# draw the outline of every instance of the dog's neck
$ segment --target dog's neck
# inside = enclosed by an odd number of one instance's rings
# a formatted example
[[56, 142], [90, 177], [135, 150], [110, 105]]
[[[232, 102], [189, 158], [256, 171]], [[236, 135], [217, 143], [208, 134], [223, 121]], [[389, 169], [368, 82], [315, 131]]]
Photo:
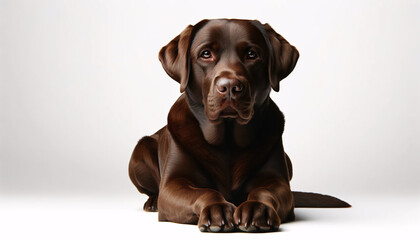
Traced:
[[249, 145], [255, 137], [255, 133], [254, 129], [246, 125], [242, 125], [238, 124], [235, 120], [231, 119], [226, 119], [218, 123], [213, 123], [209, 121], [199, 121], [201, 130], [202, 128], [203, 135], [206, 141], [210, 144], [215, 146], [230, 145], [234, 145], [241, 148]]
[[[199, 123], [201, 129], [204, 137], [207, 142], [213, 146], [234, 145], [237, 147], [241, 148], [249, 146], [256, 138], [257, 132], [259, 129], [254, 126], [257, 122], [260, 115], [262, 111], [256, 112], [251, 120], [247, 124], [243, 125], [238, 123], [233, 119], [225, 119], [221, 121], [216, 123], [209, 121], [204, 112], [204, 108], [202, 104], [198, 104], [188, 100], [191, 111]], [[268, 104], [268, 100], [266, 104]]]

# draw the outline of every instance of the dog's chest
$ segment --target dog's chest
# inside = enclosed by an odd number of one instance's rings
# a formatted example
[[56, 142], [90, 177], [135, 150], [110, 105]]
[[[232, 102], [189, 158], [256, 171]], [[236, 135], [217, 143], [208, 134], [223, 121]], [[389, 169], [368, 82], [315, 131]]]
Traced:
[[[253, 147], [245, 148], [239, 148], [231, 146], [222, 148], [218, 148], [217, 150], [211, 150], [214, 154], [212, 161], [212, 167], [205, 167], [210, 180], [220, 192], [221, 192], [228, 198], [235, 198], [235, 192], [240, 190], [246, 182], [251, 173], [256, 173], [268, 158], [268, 152], [261, 149], [251, 148]], [[204, 160], [205, 164], [209, 161]]]

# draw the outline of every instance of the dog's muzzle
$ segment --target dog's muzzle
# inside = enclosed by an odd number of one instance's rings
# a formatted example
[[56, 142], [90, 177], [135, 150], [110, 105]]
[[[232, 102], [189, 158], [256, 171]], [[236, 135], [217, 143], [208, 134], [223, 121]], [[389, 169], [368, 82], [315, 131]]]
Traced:
[[221, 77], [216, 79], [213, 86], [209, 92], [205, 109], [206, 114], [210, 121], [217, 122], [226, 119], [235, 119], [240, 124], [247, 124], [252, 117], [253, 113], [253, 102], [251, 98], [250, 89], [246, 81], [242, 81], [238, 79], [234, 78]]

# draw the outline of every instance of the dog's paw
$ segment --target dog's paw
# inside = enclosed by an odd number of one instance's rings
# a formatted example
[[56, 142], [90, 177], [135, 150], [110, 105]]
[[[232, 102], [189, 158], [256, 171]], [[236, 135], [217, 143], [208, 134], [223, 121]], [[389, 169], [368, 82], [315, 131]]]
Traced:
[[201, 232], [229, 232], [235, 229], [233, 214], [235, 212], [236, 206], [232, 204], [227, 202], [228, 203], [219, 203], [207, 206], [202, 211], [199, 217], [198, 226]]
[[278, 231], [281, 221], [278, 215], [274, 209], [260, 202], [256, 201], [250, 201], [250, 200], [241, 204], [236, 210], [234, 214], [234, 219], [235, 223], [241, 231], [250, 232], [257, 232]]
[[149, 212], [156, 212], [158, 211], [157, 204], [158, 196], [154, 195], [150, 196], [148, 200], [145, 203], [143, 207], [143, 210]]

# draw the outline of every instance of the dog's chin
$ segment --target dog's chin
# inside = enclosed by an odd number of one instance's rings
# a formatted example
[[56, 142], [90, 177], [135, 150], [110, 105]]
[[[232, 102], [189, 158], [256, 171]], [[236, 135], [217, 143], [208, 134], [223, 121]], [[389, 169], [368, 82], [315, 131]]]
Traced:
[[252, 118], [253, 113], [252, 111], [246, 112], [249, 114], [242, 114], [236, 110], [230, 107], [228, 107], [220, 111], [216, 112], [212, 114], [208, 114], [207, 117], [209, 121], [215, 124], [222, 123], [220, 122], [227, 121], [235, 121], [239, 124], [242, 125], [246, 125]]

